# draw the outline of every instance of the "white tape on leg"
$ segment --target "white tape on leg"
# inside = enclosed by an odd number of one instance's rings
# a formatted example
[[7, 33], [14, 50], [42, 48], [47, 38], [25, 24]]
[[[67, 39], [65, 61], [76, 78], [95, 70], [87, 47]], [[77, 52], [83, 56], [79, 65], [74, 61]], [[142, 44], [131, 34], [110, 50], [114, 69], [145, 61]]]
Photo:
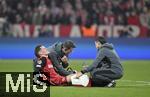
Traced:
[[81, 85], [85, 87], [88, 85], [89, 81], [89, 77], [87, 75], [83, 75], [78, 78], [76, 78], [76, 74], [72, 76], [71, 79], [72, 85]]
[[81, 81], [80, 80], [76, 78], [76, 74], [74, 74], [71, 78], [72, 85], [81, 85]]
[[87, 75], [83, 75], [79, 78], [80, 80], [82, 85], [85, 87], [88, 85], [89, 81], [89, 77]]

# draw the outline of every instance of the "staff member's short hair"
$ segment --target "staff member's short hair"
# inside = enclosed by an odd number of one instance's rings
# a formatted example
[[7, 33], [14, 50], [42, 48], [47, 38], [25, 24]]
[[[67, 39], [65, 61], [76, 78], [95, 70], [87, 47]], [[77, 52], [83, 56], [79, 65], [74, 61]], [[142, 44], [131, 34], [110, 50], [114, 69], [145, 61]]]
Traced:
[[63, 43], [63, 47], [67, 48], [65, 49], [75, 48], [76, 48], [76, 47], [73, 41], [69, 40], [68, 40]]
[[103, 44], [107, 43], [106, 39], [104, 37], [100, 36], [98, 37], [96, 37], [95, 41], [97, 41], [101, 43], [102, 44]]

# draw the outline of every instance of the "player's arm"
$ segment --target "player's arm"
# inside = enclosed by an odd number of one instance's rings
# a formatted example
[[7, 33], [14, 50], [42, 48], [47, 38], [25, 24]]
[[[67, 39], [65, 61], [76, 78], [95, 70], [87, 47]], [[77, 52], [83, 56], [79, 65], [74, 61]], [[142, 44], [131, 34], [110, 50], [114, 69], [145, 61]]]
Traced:
[[62, 62], [62, 66], [65, 68], [67, 68], [69, 65], [69, 63], [66, 63]]
[[64, 55], [61, 59], [62, 65], [65, 69], [66, 68], [69, 66], [68, 60], [68, 57]]
[[73, 73], [74, 72], [70, 72], [64, 69], [62, 65], [60, 64], [58, 59], [57, 58], [57, 54], [55, 52], [51, 52], [50, 51], [49, 56], [52, 62], [54, 67], [57, 67], [55, 68], [59, 71], [57, 71], [60, 75], [65, 76], [66, 76]]

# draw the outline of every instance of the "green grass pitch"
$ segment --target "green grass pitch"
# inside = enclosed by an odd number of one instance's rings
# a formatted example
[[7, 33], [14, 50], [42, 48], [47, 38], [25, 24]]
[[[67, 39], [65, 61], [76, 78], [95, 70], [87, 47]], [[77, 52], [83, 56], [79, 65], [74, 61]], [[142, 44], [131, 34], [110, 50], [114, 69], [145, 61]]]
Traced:
[[[117, 81], [117, 86], [114, 88], [107, 88], [89, 87], [75, 87], [71, 86], [67, 87], [68, 86], [62, 87], [63, 86], [52, 87], [50, 88], [50, 92], [51, 96], [49, 97], [150, 97], [150, 61], [137, 61], [131, 60], [133, 61], [122, 61], [122, 62], [124, 69], [124, 77], [120, 80]], [[32, 60], [0, 60], [0, 72], [31, 72], [32, 70]], [[79, 70], [83, 67], [82, 66], [81, 64], [85, 61], [88, 65], [92, 63], [92, 60], [72, 60], [70, 62], [72, 68], [78, 70]]]

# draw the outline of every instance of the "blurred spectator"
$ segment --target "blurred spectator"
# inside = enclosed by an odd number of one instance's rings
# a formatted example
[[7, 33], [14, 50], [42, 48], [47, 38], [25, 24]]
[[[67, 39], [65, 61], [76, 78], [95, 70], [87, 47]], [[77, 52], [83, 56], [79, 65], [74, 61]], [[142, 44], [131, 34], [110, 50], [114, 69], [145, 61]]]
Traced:
[[[12, 0], [0, 0], [0, 17], [7, 17], [8, 22], [13, 23], [18, 23], [25, 22], [28, 24], [34, 24], [38, 25], [47, 23], [48, 24], [74, 24], [76, 23], [80, 25], [84, 25], [88, 18], [92, 23], [93, 24], [98, 24], [96, 25], [103, 24], [111, 25], [118, 24], [126, 24], [125, 20], [129, 22], [126, 23], [135, 25], [140, 24], [138, 16], [143, 13], [142, 12], [143, 7], [147, 9], [148, 10], [150, 10], [150, 1], [136, 0]], [[129, 14], [126, 19], [125, 14]], [[149, 11], [145, 12], [148, 13], [148, 12]]]
[[120, 30], [119, 34], [120, 32], [120, 38], [124, 38], [122, 37], [128, 38], [132, 38], [133, 36], [132, 35], [133, 29], [131, 27], [127, 28], [129, 27], [125, 28], [124, 30]]
[[42, 24], [42, 21], [43, 19], [41, 11], [37, 8], [34, 8], [33, 16], [32, 21], [33, 24], [40, 25]]
[[140, 36], [145, 37], [146, 37], [148, 33], [148, 27], [149, 17], [146, 6], [145, 9], [144, 7], [140, 15], [140, 17], [141, 29], [142, 35]]
[[126, 22], [127, 18], [125, 14], [118, 14], [116, 22], [117, 25], [127, 25], [127, 20]]
[[6, 21], [4, 18], [0, 18], [0, 36], [3, 36], [3, 32], [4, 24]]
[[81, 25], [94, 25], [92, 24], [101, 25], [112, 25], [110, 26], [117, 25], [137, 25], [141, 27], [143, 32], [150, 32], [150, 5], [150, 1], [148, 0], [0, 0], [0, 18], [2, 18], [7, 22], [4, 24], [5, 30], [10, 27], [11, 29], [11, 24], [20, 24], [24, 23], [30, 25], [55, 25], [59, 24], [70, 25], [74, 24]]
[[116, 21], [116, 17], [113, 13], [113, 12], [109, 10], [105, 13], [107, 14], [104, 16], [104, 23], [105, 25], [109, 25], [113, 26], [114, 25]]
[[137, 15], [135, 11], [130, 12], [132, 13], [127, 14], [127, 18], [129, 20], [127, 20], [129, 25], [140, 25], [139, 17], [138, 13]]
[[[58, 7], [57, 6], [55, 2], [56, 1], [53, 1], [51, 2], [50, 13], [48, 12], [46, 15], [46, 17], [43, 17], [48, 20], [47, 23], [48, 24], [53, 24], [54, 25], [60, 23], [60, 19], [62, 15], [62, 9], [61, 9]], [[49, 15], [49, 16], [48, 17], [48, 15]], [[46, 21], [45, 20], [45, 22], [46, 22]], [[49, 21], [49, 22], [48, 23], [48, 21]]]
[[53, 33], [51, 29], [50, 30], [48, 26], [44, 26], [44, 28], [43, 26], [41, 30], [40, 28], [39, 30], [40, 34], [39, 32], [39, 37], [53, 37]]

